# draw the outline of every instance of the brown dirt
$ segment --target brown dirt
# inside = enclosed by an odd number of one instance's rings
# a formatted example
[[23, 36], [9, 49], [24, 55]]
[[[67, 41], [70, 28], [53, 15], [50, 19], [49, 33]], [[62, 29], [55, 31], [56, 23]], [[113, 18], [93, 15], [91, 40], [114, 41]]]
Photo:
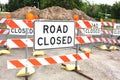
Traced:
[[92, 19], [92, 18], [88, 16], [82, 11], [77, 9], [69, 10], [66, 9], [58, 6], [52, 6], [54, 7], [49, 7], [45, 9], [40, 10], [40, 9], [33, 7], [27, 7], [21, 8], [13, 12], [11, 12], [12, 16], [12, 18], [16, 18], [25, 19], [25, 17], [26, 13], [30, 12], [34, 14], [39, 16], [40, 19], [44, 19], [57, 20], [72, 20], [73, 19], [73, 15], [76, 14], [78, 14], [80, 17], [80, 19], [83, 17], [88, 20]]

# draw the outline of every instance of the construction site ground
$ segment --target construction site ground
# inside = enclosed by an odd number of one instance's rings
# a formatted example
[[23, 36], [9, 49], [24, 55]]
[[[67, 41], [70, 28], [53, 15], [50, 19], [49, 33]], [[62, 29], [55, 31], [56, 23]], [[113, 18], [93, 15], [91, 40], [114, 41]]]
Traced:
[[[91, 46], [88, 48], [92, 48], [94, 53], [90, 54], [90, 59], [82, 60], [78, 61], [78, 65], [79, 65], [81, 70], [79, 71], [81, 72], [92, 78], [94, 79], [92, 80], [120, 80], [120, 51], [108, 51], [100, 50], [97, 48], [91, 47], [94, 45], [92, 44], [88, 44], [84, 45], [80, 45], [80, 47], [86, 47]], [[54, 65], [47, 65], [36, 67], [34, 67], [36, 71], [35, 73], [28, 77], [28, 80], [90, 80], [85, 77], [81, 75], [79, 75], [73, 71], [67, 71], [63, 69], [61, 69], [61, 64], [56, 64]], [[26, 49], [24, 48], [20, 49], [11, 49], [11, 54], [7, 55], [0, 55], [0, 80], [25, 80], [25, 78], [23, 77], [18, 77], [16, 76], [17, 72], [21, 69], [7, 69], [7, 60], [16, 59], [25, 59]], [[32, 56], [33, 48], [28, 48], [28, 58], [36, 58], [43, 57], [54, 56], [67, 54], [71, 54], [76, 52], [77, 51], [73, 48], [69, 48], [53, 49], [45, 50], [43, 51], [47, 54], [46, 55], [37, 57], [34, 57]], [[75, 64], [75, 62], [70, 62], [70, 64]], [[67, 64], [69, 63], [64, 63]]]

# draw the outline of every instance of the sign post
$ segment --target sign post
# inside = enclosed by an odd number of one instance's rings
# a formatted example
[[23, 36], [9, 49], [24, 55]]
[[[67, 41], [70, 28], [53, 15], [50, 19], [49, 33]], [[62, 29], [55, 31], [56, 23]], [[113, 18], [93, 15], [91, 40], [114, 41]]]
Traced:
[[35, 21], [34, 34], [34, 41], [35, 39], [34, 44], [34, 48], [35, 50], [40, 49], [50, 49], [59, 48], [70, 47], [74, 46], [74, 39], [75, 41], [74, 36], [75, 38], [74, 33], [74, 26], [75, 26], [73, 21]]

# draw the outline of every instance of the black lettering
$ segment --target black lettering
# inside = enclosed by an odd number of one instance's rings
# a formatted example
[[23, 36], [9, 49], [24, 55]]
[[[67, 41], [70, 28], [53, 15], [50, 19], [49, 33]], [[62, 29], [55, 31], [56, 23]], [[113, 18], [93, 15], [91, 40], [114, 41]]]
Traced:
[[55, 43], [55, 38], [53, 37], [51, 37], [50, 42], [53, 46]]
[[49, 45], [46, 41], [46, 37], [44, 37], [44, 45]]
[[31, 35], [33, 33], [33, 29], [30, 29], [29, 32]]
[[69, 30], [68, 29], [67, 25], [63, 25], [63, 33], [65, 33]]
[[66, 44], [66, 36], [63, 36], [62, 39], [62, 44]]
[[15, 29], [11, 29], [11, 32], [14, 33], [15, 33]]
[[70, 36], [68, 36], [67, 42], [69, 45], [72, 41], [72, 37]]
[[57, 44], [61, 44], [61, 39], [60, 41], [61, 37], [57, 37]]
[[27, 28], [25, 29], [24, 27], [22, 30], [22, 33], [26, 33], [26, 30], [28, 34], [29, 33]]
[[59, 25], [56, 33], [58, 33], [58, 30], [61, 34], [62, 32], [60, 25]]
[[49, 26], [48, 25], [44, 25], [43, 28], [43, 33], [46, 33], [44, 32], [48, 33], [48, 30]]
[[21, 33], [21, 28], [19, 28], [18, 31], [18, 33]]
[[50, 27], [50, 32], [53, 33], [55, 32], [55, 27], [56, 26], [52, 25]]
[[37, 41], [38, 45], [41, 45], [39, 46], [43, 45], [43, 43], [39, 43], [42, 41], [39, 41], [44, 39], [41, 37], [37, 39], [39, 40]]

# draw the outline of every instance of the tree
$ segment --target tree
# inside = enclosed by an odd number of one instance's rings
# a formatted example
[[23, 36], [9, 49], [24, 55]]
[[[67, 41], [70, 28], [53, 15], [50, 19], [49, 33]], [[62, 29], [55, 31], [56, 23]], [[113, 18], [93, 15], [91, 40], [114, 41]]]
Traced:
[[112, 17], [118, 19], [120, 19], [120, 2], [115, 2], [117, 3], [113, 4], [111, 11]]

